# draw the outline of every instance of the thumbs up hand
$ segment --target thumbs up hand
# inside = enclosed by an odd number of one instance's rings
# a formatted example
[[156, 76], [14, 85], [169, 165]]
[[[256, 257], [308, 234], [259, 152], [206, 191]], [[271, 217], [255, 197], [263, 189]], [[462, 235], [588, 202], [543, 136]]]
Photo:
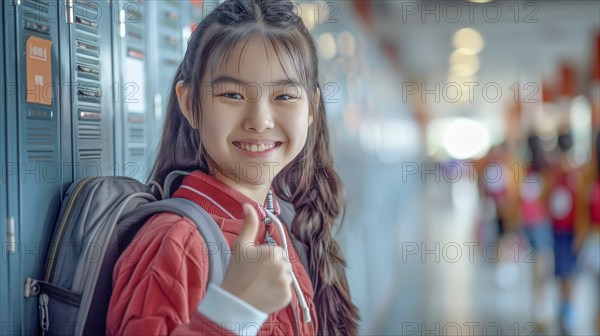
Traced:
[[229, 292], [267, 314], [280, 310], [291, 302], [292, 292], [291, 263], [284, 258], [285, 253], [283, 248], [278, 246], [263, 245], [255, 244], [257, 234], [259, 226], [259, 220], [255, 209], [249, 204], [243, 204], [244, 223], [233, 249], [233, 253], [221, 287]]

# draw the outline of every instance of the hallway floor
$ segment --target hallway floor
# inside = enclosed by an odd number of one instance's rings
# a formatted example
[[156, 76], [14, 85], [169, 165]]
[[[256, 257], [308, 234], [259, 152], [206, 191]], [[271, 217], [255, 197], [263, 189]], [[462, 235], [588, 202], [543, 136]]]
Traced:
[[[393, 259], [400, 262], [396, 266], [397, 282], [389, 294], [387, 303], [377, 312], [377, 321], [371, 323], [366, 333], [384, 335], [561, 335], [556, 318], [558, 303], [558, 285], [551, 278], [544, 293], [543, 302], [536, 305], [533, 299], [533, 265], [539, 261], [539, 255], [529, 247], [521, 237], [513, 236], [500, 245], [490, 239], [484, 244], [485, 237], [492, 237], [487, 228], [478, 229], [478, 204], [475, 184], [468, 181], [449, 183], [443, 181], [422, 184], [421, 196], [422, 208], [421, 225], [412, 237], [401, 238], [400, 255]], [[574, 335], [594, 335], [594, 312], [598, 307], [598, 279], [586, 274], [581, 274], [576, 278], [574, 303], [577, 314], [577, 325]], [[545, 327], [535, 323], [534, 311], [549, 322]]]

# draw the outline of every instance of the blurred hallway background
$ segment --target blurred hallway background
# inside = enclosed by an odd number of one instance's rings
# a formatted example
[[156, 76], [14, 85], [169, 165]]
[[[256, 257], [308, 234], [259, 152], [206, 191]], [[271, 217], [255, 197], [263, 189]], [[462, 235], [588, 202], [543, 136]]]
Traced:
[[[600, 128], [600, 3], [593, 1], [353, 1], [298, 4], [306, 22], [317, 21], [312, 30], [319, 43], [323, 79], [331, 122], [335, 138], [336, 164], [348, 189], [348, 208], [340, 234], [348, 262], [351, 289], [363, 316], [361, 333], [371, 335], [595, 335], [600, 282], [596, 269], [581, 266], [582, 252], [577, 257], [570, 300], [562, 297], [560, 282], [554, 275], [554, 255], [552, 243], [528, 239], [524, 190], [539, 183], [544, 192], [540, 199], [545, 227], [550, 236], [557, 231], [551, 221], [554, 207], [575, 203], [577, 223], [572, 229], [577, 241], [597, 241], [597, 230], [589, 211], [591, 187], [597, 176], [593, 138]], [[572, 141], [569, 152], [569, 170], [582, 178], [574, 188], [574, 200], [553, 198], [554, 168], [559, 166], [559, 138], [567, 133]], [[495, 202], [493, 185], [505, 191], [506, 204]], [[539, 156], [528, 145], [529, 137], [541, 139]], [[528, 166], [542, 160], [535, 176]], [[600, 250], [592, 250], [592, 260], [600, 260]], [[499, 147], [504, 153], [498, 157], [489, 153]]]

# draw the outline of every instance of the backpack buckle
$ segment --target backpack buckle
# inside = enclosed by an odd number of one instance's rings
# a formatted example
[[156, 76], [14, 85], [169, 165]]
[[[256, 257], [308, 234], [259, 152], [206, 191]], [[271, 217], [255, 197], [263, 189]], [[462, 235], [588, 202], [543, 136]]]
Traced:
[[24, 297], [28, 298], [34, 296], [38, 296], [40, 292], [40, 287], [38, 281], [35, 279], [30, 278], [26, 278], [26, 280], [24, 290]]

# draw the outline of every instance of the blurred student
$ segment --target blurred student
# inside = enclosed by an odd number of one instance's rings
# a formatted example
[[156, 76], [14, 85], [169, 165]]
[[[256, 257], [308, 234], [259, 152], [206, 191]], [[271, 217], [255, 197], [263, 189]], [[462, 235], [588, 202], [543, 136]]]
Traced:
[[516, 188], [516, 183], [514, 174], [510, 171], [511, 167], [510, 156], [506, 143], [502, 143], [490, 149], [489, 154], [478, 163], [478, 182], [484, 208], [485, 213], [484, 217], [491, 219], [495, 227], [496, 237], [496, 241], [501, 242], [507, 233], [513, 231], [516, 227]]
[[546, 329], [549, 325], [545, 302], [545, 290], [551, 275], [552, 263], [553, 235], [547, 208], [548, 185], [545, 173], [546, 165], [543, 154], [543, 150], [540, 145], [540, 138], [532, 133], [527, 140], [527, 144], [529, 155], [529, 163], [523, 167], [523, 176], [519, 180], [520, 217], [523, 231], [528, 242], [524, 249], [527, 255], [533, 255], [534, 287], [534, 318], [541, 330]]
[[567, 335], [572, 334], [577, 323], [577, 315], [572, 302], [572, 298], [577, 252], [582, 236], [581, 227], [577, 221], [581, 215], [577, 205], [580, 197], [581, 183], [580, 173], [574, 169], [570, 163], [568, 154], [573, 142], [569, 133], [561, 133], [558, 137], [558, 149], [555, 162], [550, 172], [550, 184], [548, 202], [548, 209], [552, 224], [554, 244], [554, 259], [555, 273], [560, 285], [560, 305], [559, 314], [561, 331]]
[[[588, 225], [586, 238], [579, 257], [579, 264], [584, 271], [591, 273], [594, 278], [596, 286], [596, 293], [600, 293], [600, 130], [596, 132], [593, 143], [592, 159], [585, 172], [585, 191], [588, 197], [586, 201], [588, 220], [586, 221]], [[600, 334], [600, 307], [597, 307], [595, 321], [596, 334]]]

